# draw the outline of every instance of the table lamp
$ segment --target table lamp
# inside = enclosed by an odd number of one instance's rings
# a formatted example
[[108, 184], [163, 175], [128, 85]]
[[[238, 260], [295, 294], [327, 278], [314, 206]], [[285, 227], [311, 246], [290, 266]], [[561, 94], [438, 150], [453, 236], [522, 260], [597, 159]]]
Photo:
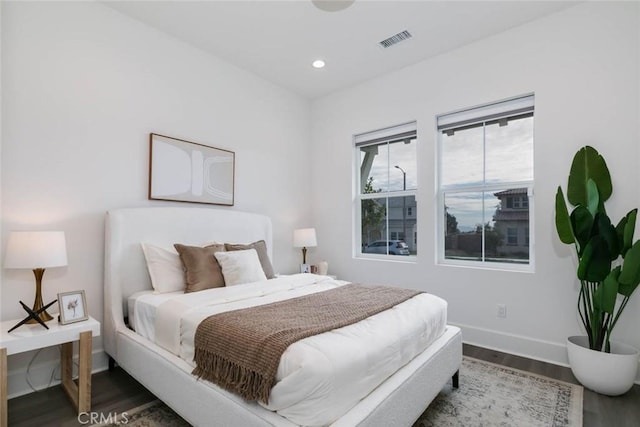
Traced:
[[[14, 231], [9, 234], [6, 251], [5, 268], [18, 269], [32, 269], [34, 273], [36, 282], [36, 290], [33, 311], [37, 311], [43, 307], [41, 285], [45, 268], [60, 267], [67, 265], [67, 258], [65, 236], [63, 231]], [[43, 321], [50, 321], [53, 317], [44, 310], [38, 317]], [[36, 323], [35, 318], [26, 323]]]
[[294, 247], [302, 247], [303, 263], [301, 264], [306, 264], [306, 257], [307, 247], [313, 247], [317, 246], [317, 244], [315, 228], [307, 228], [301, 229], [294, 230]]

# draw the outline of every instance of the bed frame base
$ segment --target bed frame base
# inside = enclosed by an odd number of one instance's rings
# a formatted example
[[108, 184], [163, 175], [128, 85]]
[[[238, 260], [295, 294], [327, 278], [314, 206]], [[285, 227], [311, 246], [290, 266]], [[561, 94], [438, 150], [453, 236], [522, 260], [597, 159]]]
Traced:
[[[150, 345], [148, 341], [128, 329], [119, 331], [117, 364], [121, 367], [191, 424], [195, 426], [216, 426], [239, 425], [250, 427], [295, 427], [293, 423], [275, 413], [267, 410], [255, 403], [249, 403], [237, 396], [227, 392], [207, 381], [201, 380], [190, 374], [192, 368], [183, 360], [156, 346]], [[458, 387], [458, 370], [461, 364], [462, 352], [461, 332], [458, 328], [448, 326], [444, 335], [407, 365], [398, 371], [344, 415], [333, 423], [330, 427], [378, 427], [382, 425], [411, 426], [450, 379], [454, 387]]]

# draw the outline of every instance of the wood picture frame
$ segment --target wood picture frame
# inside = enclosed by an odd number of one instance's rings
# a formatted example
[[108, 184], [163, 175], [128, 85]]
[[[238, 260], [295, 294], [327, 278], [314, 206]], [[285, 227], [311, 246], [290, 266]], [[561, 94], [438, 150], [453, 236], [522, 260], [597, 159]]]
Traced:
[[89, 318], [88, 313], [85, 294], [85, 290], [79, 290], [70, 292], [58, 293], [58, 301], [60, 317], [58, 322], [63, 325], [86, 320]]
[[150, 133], [149, 185], [149, 191], [148, 196], [150, 200], [160, 200], [234, 206], [234, 198], [235, 152], [158, 134]]

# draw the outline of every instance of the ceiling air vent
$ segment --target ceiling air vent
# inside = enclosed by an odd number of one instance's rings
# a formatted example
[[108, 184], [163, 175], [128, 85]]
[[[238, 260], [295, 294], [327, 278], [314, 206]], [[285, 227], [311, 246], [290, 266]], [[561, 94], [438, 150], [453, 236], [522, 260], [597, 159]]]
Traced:
[[388, 48], [412, 37], [412, 35], [406, 30], [403, 31], [388, 38], [379, 42], [378, 44], [383, 48]]

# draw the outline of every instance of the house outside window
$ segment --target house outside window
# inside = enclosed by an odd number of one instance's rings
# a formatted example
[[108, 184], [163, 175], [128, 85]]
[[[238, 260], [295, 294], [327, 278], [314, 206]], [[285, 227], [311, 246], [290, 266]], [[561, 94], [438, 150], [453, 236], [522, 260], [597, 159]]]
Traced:
[[516, 228], [509, 227], [505, 230], [507, 230], [507, 245], [514, 246], [518, 245], [518, 229]]
[[[495, 230], [501, 234], [506, 234], [507, 238], [506, 245], [499, 246], [498, 250], [505, 254], [523, 254], [528, 251], [529, 243], [529, 212], [528, 205], [527, 188], [519, 188], [493, 193], [499, 199], [499, 204], [493, 217]], [[503, 208], [503, 200], [507, 200], [506, 208]], [[523, 239], [518, 238], [523, 235]], [[508, 202], [512, 199], [512, 203]]]
[[438, 209], [441, 213], [438, 225], [438, 262], [442, 264], [452, 264], [516, 270], [533, 270], [533, 255], [529, 233], [533, 226], [532, 210], [533, 198], [533, 140], [534, 96], [528, 95], [500, 102], [438, 116]]
[[354, 145], [356, 164], [356, 191], [354, 215], [357, 230], [355, 255], [365, 257], [386, 257], [396, 259], [401, 256], [406, 260], [417, 254], [417, 213], [416, 195], [417, 191], [416, 122], [401, 125], [354, 136]]

